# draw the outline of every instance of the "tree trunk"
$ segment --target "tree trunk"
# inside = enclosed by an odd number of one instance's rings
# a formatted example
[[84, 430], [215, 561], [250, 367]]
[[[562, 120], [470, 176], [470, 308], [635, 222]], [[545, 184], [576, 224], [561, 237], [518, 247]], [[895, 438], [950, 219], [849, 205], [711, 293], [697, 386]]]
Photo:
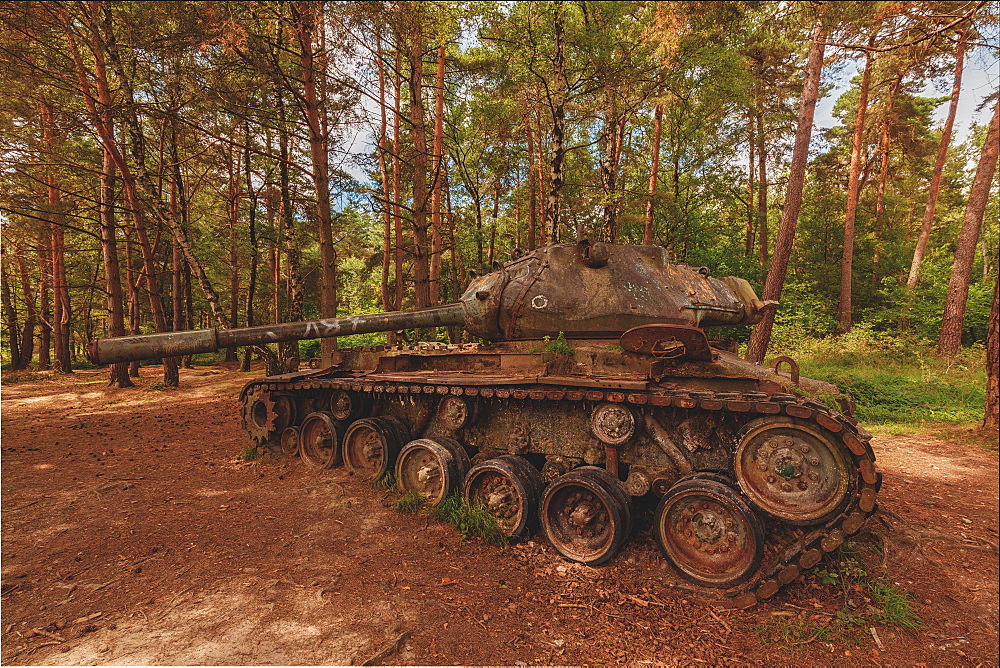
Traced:
[[643, 245], [653, 245], [653, 228], [655, 203], [658, 179], [660, 148], [662, 133], [662, 119], [663, 109], [662, 105], [656, 105], [654, 115], [654, 131], [651, 149], [651, 163], [647, 202], [645, 211]]
[[[132, 204], [132, 220], [141, 255], [143, 268], [142, 272], [144, 277], [151, 312], [157, 333], [169, 331], [158, 276], [157, 264], [153, 249], [150, 243], [141, 212]], [[175, 388], [179, 383], [178, 364], [178, 358], [174, 357], [162, 359], [164, 376], [163, 385]]]
[[604, 155], [599, 168], [601, 184], [604, 191], [603, 220], [603, 239], [614, 244], [618, 238], [617, 209], [617, 178], [619, 158], [624, 137], [626, 119], [624, 115], [613, 109], [607, 109], [604, 130], [605, 138]]
[[[227, 213], [229, 233], [228, 265], [229, 275], [230, 309], [229, 318], [230, 326], [239, 327], [238, 313], [240, 279], [237, 243], [238, 239], [237, 228], [239, 215], [239, 204], [240, 194], [237, 179], [239, 168], [239, 161], [234, 152], [226, 150], [228, 164], [227, 197]], [[225, 349], [225, 362], [234, 362], [237, 358], [237, 350], [234, 346]]]
[[[253, 183], [253, 174], [251, 166], [251, 134], [249, 122], [244, 120], [244, 135], [245, 139], [243, 159], [246, 183], [246, 191], [249, 202], [248, 211], [249, 274], [245, 307], [247, 328], [256, 325], [254, 307], [258, 281], [259, 255], [257, 232], [257, 213], [258, 195]], [[268, 375], [281, 373], [277, 357], [266, 344], [244, 348], [241, 364], [241, 371], [250, 372], [252, 353], [256, 350], [265, 360]]]
[[943, 127], [937, 158], [928, 191], [928, 197], [906, 285], [906, 292], [911, 294], [918, 281], [920, 267], [925, 256], [934, 218], [943, 170], [945, 165], [958, 105], [964, 66], [964, 58], [966, 49], [965, 34], [960, 36], [955, 56], [956, 60], [954, 80], [949, 112]]
[[527, 142], [528, 178], [528, 217], [527, 250], [531, 251], [536, 248], [537, 220], [537, 199], [538, 183], [535, 172], [535, 152], [533, 131], [526, 100], [523, 102], [524, 110], [523, 116]]
[[378, 138], [378, 156], [383, 198], [383, 230], [380, 287], [382, 306], [385, 311], [393, 311], [393, 301], [389, 286], [389, 280], [391, 263], [392, 237], [392, 207], [393, 203], [388, 162], [388, 132], [385, 75], [381, 37], [377, 33], [376, 38], [376, 51], [375, 56], [379, 90], [380, 128]]
[[[171, 271], [172, 287], [171, 292], [172, 322], [174, 331], [182, 331], [192, 328], [188, 314], [186, 295], [190, 292], [190, 275], [185, 264], [182, 251], [176, 240], [172, 238], [171, 247]], [[177, 139], [177, 116], [171, 113], [170, 120], [169, 148], [171, 157], [170, 182], [170, 198], [169, 205], [171, 214], [185, 230], [188, 229], [188, 208]], [[192, 368], [192, 355], [186, 355], [181, 358], [181, 367]], [[173, 103], [174, 108], [178, 105]]]
[[544, 246], [547, 242], [546, 237], [548, 226], [547, 218], [548, 196], [544, 189], [547, 182], [546, 173], [545, 149], [543, 139], [541, 113], [537, 118], [537, 131], [535, 135], [537, 139], [537, 156], [535, 161], [537, 170], [537, 176], [536, 180], [540, 194], [544, 194], [544, 201], [539, 209], [540, 216], [538, 229], [537, 227], [538, 237], [537, 244]]
[[[47, 192], [48, 214], [50, 219], [51, 267], [53, 303], [53, 316], [51, 322], [53, 337], [54, 359], [53, 370], [57, 373], [72, 374], [69, 336], [71, 312], [68, 287], [65, 270], [65, 248], [60, 191], [56, 185], [54, 167], [50, 166], [46, 169], [45, 179]], [[53, 157], [58, 154], [51, 105], [43, 99], [40, 104], [40, 114], [42, 121], [42, 133], [44, 150]]]
[[754, 206], [756, 195], [756, 145], [755, 128], [753, 108], [749, 106], [748, 111], [748, 198], [746, 202], [747, 210], [747, 220], [745, 228], [745, 238], [744, 253], [747, 258], [752, 256], [755, 243], [756, 223], [756, 214]]
[[31, 288], [30, 277], [27, 267], [26, 252], [20, 248], [16, 248], [14, 257], [18, 267], [22, 290], [27, 310], [27, 315], [19, 339], [20, 346], [19, 355], [13, 359], [15, 369], [26, 369], [31, 365], [34, 353], [34, 343], [35, 329], [39, 321], [38, 312], [38, 305]]
[[[860, 86], [857, 112], [850, 160], [841, 267], [841, 280], [838, 313], [838, 332], [847, 333], [852, 325], [853, 306], [852, 302], [853, 264], [856, 215], [861, 188], [859, 181], [862, 164], [864, 129], [872, 67], [874, 60], [872, 53], [868, 52]], [[869, 41], [869, 46], [874, 45], [874, 35]]]
[[[286, 317], [289, 322], [303, 321], [303, 299], [304, 291], [301, 272], [301, 259], [298, 247], [290, 186], [289, 159], [290, 161], [289, 134], [286, 130], [286, 124], [284, 98], [280, 91], [276, 91], [279, 121], [279, 158], [280, 218], [285, 249], [287, 284]], [[300, 364], [300, 350], [298, 340], [279, 344], [279, 359], [286, 372], [297, 372]]]
[[[394, 100], [393, 127], [393, 205], [394, 227], [394, 310], [402, 310], [404, 285], [403, 276], [402, 201], [401, 135], [402, 101], [402, 52], [398, 45], [395, 52]], [[396, 337], [394, 331], [390, 336], [390, 340], [395, 341]]]
[[756, 153], [758, 164], [758, 175], [757, 184], [758, 188], [757, 205], [757, 230], [759, 263], [763, 269], [767, 270], [769, 261], [768, 194], [767, 159], [767, 148], [763, 122], [763, 115], [759, 110], [756, 115], [757, 131], [757, 149]]
[[[300, 63], [302, 71], [302, 99], [308, 131], [312, 169], [312, 178], [315, 194], [321, 270], [320, 303], [320, 313], [323, 318], [332, 318], [337, 316], [336, 251], [333, 244], [332, 215], [330, 199], [329, 174], [328, 137], [324, 131], [326, 110], [325, 89], [325, 56], [315, 57], [313, 51], [313, 32], [319, 29], [321, 36], [324, 25], [321, 2], [318, 6], [305, 1], [296, 3], [297, 31], [300, 48]], [[331, 360], [337, 349], [336, 338], [322, 338], [321, 351], [324, 359]], [[318, 16], [314, 11], [315, 6], [319, 8]]]
[[[104, 149], [100, 182], [100, 224], [102, 257], [104, 268], [109, 320], [108, 333], [112, 338], [126, 335], [124, 317], [124, 303], [118, 254], [115, 213], [114, 208], [115, 199], [114, 194], [115, 170], [114, 163], [108, 151]], [[129, 363], [116, 363], [109, 366], [109, 385], [120, 388], [133, 387], [128, 371]], [[107, 122], [113, 122], [108, 117]]]
[[11, 368], [15, 370], [22, 368], [19, 364], [21, 359], [20, 344], [20, 332], [17, 315], [10, 289], [10, 285], [6, 270], [8, 252], [3, 252], [0, 262], [0, 296], [4, 313], [5, 325], [8, 330]]
[[437, 66], [435, 86], [435, 114], [433, 144], [432, 186], [431, 217], [432, 215], [429, 278], [430, 301], [432, 305], [439, 303], [443, 243], [442, 232], [442, 189], [443, 173], [447, 164], [444, 158], [443, 141], [444, 93], [445, 58], [445, 47], [442, 43], [437, 50]]
[[562, 0], [556, 0], [553, 4], [554, 18], [554, 56], [553, 63], [555, 79], [550, 101], [552, 118], [550, 176], [548, 198], [546, 208], [546, 229], [547, 243], [554, 244], [560, 241], [561, 188], [564, 182], [563, 165], [565, 153], [564, 145], [565, 123], [565, 108], [568, 91], [564, 47], [564, 24]]
[[51, 343], [52, 331], [51, 324], [52, 315], [51, 311], [49, 286], [51, 285], [51, 263], [48, 259], [49, 248], [44, 233], [40, 233], [38, 240], [39, 286], [39, 311], [40, 325], [38, 364], [39, 370], [46, 370], [51, 368]]
[[986, 396], [983, 427], [990, 430], [995, 435], [1000, 424], [1000, 272], [998, 272], [995, 279], [993, 299], [987, 334], [986, 349], [986, 363], [987, 379]]
[[[129, 334], [140, 335], [140, 310], [138, 290], [138, 285], [141, 280], [141, 272], [136, 269], [132, 255], [133, 241], [129, 238], [131, 230], [126, 232], [126, 282], [128, 294]], [[140, 365], [138, 361], [129, 363], [128, 376], [138, 378]]]
[[1000, 99], [998, 97], [971, 188], [958, 241], [944, 308], [937, 352], [943, 355], [954, 356], [961, 346], [963, 324], [971, 276], [977, 245], [1000, 148]]
[[423, 34], [419, 16], [413, 18], [414, 23], [410, 37], [410, 114], [414, 152], [412, 163], [413, 237], [414, 252], [413, 269], [415, 306], [420, 307], [431, 306], [429, 263], [428, 221], [427, 156], [424, 105], [422, 89], [423, 69]]
[[873, 225], [874, 238], [872, 286], [877, 289], [880, 281], [879, 266], [881, 262], [882, 250], [882, 237], [884, 225], [885, 207], [885, 197], [888, 180], [888, 175], [892, 121], [892, 115], [897, 94], [902, 81], [901, 74], [893, 80], [884, 112], [885, 116], [882, 123], [879, 150], [881, 158], [879, 176], [876, 194], [875, 213]]
[[[821, 7], [812, 31], [805, 78], [796, 131], [785, 201], [773, 256], [763, 289], [763, 299], [778, 301], [781, 294], [794, 239], [798, 216], [801, 206], [808, 156], [809, 145], [822, 68], [825, 37], [823, 7]], [[748, 346], [747, 359], [758, 364], [764, 360], [769, 343], [774, 321], [774, 309], [767, 309], [761, 321], [754, 326]]]

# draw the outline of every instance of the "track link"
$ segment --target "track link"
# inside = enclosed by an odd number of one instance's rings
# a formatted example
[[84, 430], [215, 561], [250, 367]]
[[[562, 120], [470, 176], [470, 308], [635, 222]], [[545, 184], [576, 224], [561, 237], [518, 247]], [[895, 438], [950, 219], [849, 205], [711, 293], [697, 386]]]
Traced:
[[638, 406], [673, 407], [689, 411], [729, 411], [742, 414], [749, 419], [784, 415], [810, 422], [831, 435], [850, 456], [857, 478], [853, 495], [839, 514], [822, 524], [805, 528], [805, 532], [787, 546], [749, 582], [726, 591], [722, 603], [727, 607], [746, 609], [772, 597], [821, 561], [823, 555], [837, 550], [847, 538], [859, 532], [867, 518], [877, 510], [876, 500], [882, 478], [875, 466], [875, 455], [870, 445], [871, 435], [853, 419], [819, 402], [792, 394], [755, 392], [739, 393], [676, 388], [667, 390], [623, 391], [582, 388], [542, 386], [495, 388], [448, 384], [386, 382], [369, 379], [347, 378], [306, 378], [301, 380], [263, 379], [247, 384], [240, 395], [242, 400], [269, 392], [291, 392], [315, 390], [341, 390], [369, 395], [452, 395], [504, 400], [552, 402], [620, 402]]

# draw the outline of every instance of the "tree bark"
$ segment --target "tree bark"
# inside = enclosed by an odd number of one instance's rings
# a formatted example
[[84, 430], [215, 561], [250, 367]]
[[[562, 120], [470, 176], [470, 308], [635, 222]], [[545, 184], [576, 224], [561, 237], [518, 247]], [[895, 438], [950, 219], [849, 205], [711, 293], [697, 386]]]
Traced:
[[[792, 249], [799, 211], [801, 207], [811, 134], [822, 69], [825, 37], [824, 11], [821, 5], [812, 31], [805, 78], [794, 143], [787, 191], [773, 256], [763, 289], [763, 300], [779, 301]], [[747, 359], [758, 364], [764, 361], [774, 323], [774, 309], [767, 309], [761, 321], [754, 326], [748, 346]]]
[[959, 100], [964, 66], [964, 59], [966, 48], [965, 33], [960, 36], [955, 56], [956, 60], [953, 88], [948, 115], [944, 124], [937, 157], [928, 191], [928, 197], [906, 285], [907, 294], [912, 293], [918, 281], [920, 268], [925, 256], [934, 218], [943, 171], [946, 161]]
[[[141, 280], [141, 273], [134, 264], [132, 252], [133, 242], [130, 236], [133, 230], [127, 230], [125, 234], [126, 283], [128, 294], [129, 334], [140, 335], [140, 311], [138, 285]], [[129, 377], [139, 377], [139, 370], [140, 366], [138, 361], [129, 363], [128, 372]]]
[[[115, 212], [114, 210], [115, 170], [114, 162], [108, 151], [104, 149], [100, 182], [100, 224], [102, 257], [104, 268], [109, 320], [108, 329], [109, 336], [114, 337], [126, 335], [124, 317], [124, 303], [118, 254]], [[116, 363], [109, 366], [109, 385], [121, 388], [133, 387], [128, 371], [129, 363]], [[107, 122], [111, 123], [110, 110], [107, 114]]]
[[[297, 231], [293, 214], [289, 166], [290, 155], [289, 134], [286, 130], [285, 104], [283, 94], [276, 90], [279, 122], [279, 159], [280, 216], [283, 242], [285, 248], [287, 285], [286, 318], [290, 323], [303, 320], [303, 299], [304, 291], [301, 272], [301, 259], [297, 239]], [[298, 370], [300, 363], [300, 350], [298, 340], [279, 344], [279, 359], [286, 372], [293, 372]]]
[[[324, 131], [326, 110], [325, 89], [325, 68], [322, 62], [325, 57], [315, 58], [313, 51], [314, 31], [323, 29], [322, 2], [317, 5], [302, 1], [295, 4], [302, 74], [302, 99], [308, 131], [316, 205], [316, 221], [320, 246], [321, 281], [320, 290], [320, 313], [323, 318], [332, 318], [337, 316], [336, 252], [333, 242], [329, 179], [328, 137]], [[337, 349], [336, 338], [322, 338], [321, 343], [321, 353], [326, 360], [332, 359]]]
[[0, 297], [4, 314], [5, 324], [8, 331], [10, 355], [10, 364], [13, 371], [24, 367], [19, 366], [21, 358], [20, 345], [20, 332], [17, 315], [10, 288], [10, 284], [7, 274], [7, 252], [3, 250], [0, 262]]
[[380, 287], [382, 306], [385, 311], [393, 311], [393, 301], [389, 286], [389, 281], [391, 262], [392, 238], [392, 206], [393, 202], [388, 163], [387, 110], [385, 78], [385, 67], [383, 59], [382, 41], [380, 35], [376, 35], [376, 51], [375, 56], [379, 90], [380, 125], [378, 139], [378, 156], [383, 198], [383, 230]]
[[[53, 306], [53, 316], [51, 322], [53, 337], [54, 360], [53, 369], [56, 373], [72, 374], [70, 346], [70, 323], [71, 311], [65, 267], [65, 246], [60, 191], [57, 186], [53, 166], [46, 168], [45, 178], [50, 221], [51, 267]], [[55, 137], [54, 121], [51, 106], [45, 99], [40, 102], [40, 114], [42, 121], [42, 133], [44, 150], [52, 157], [58, 154]]]
[[568, 84], [566, 72], [564, 24], [562, 0], [557, 0], [553, 3], [554, 53], [553, 63], [555, 80], [553, 86], [554, 90], [550, 98], [552, 121], [549, 189], [546, 210], [546, 242], [550, 244], [559, 243], [560, 237], [561, 190], [564, 182], [563, 165], [565, 154], [564, 144], [565, 124], [565, 108], [568, 91]]
[[51, 323], [50, 295], [49, 291], [51, 264], [47, 258], [48, 250], [45, 241], [44, 234], [40, 234], [38, 241], [39, 287], [39, 319], [40, 323], [38, 361], [38, 369], [46, 370], [51, 368]]
[[[171, 244], [171, 292], [172, 324], [175, 331], [183, 331], [191, 328], [185, 295], [190, 291], [190, 276], [180, 246], [173, 238]], [[171, 166], [169, 170], [170, 188], [170, 198], [169, 205], [171, 214], [186, 231], [188, 227], [188, 206], [177, 139], [177, 114], [171, 114], [170, 121], [169, 149], [171, 160]], [[192, 354], [181, 357], [181, 367], [192, 368]], [[178, 103], [172, 100], [172, 108], [176, 110]]]
[[747, 219], [745, 229], [745, 238], [744, 253], [747, 258], [752, 257], [755, 244], [756, 228], [756, 213], [754, 205], [756, 198], [756, 147], [755, 126], [753, 108], [748, 106], [748, 184], [747, 191], [748, 197], [746, 202], [747, 210]]
[[431, 305], [429, 261], [428, 222], [427, 155], [425, 121], [422, 80], [423, 76], [423, 54], [424, 38], [419, 16], [414, 16], [410, 36], [410, 117], [414, 150], [414, 156], [412, 162], [412, 198], [413, 220], [413, 269], [415, 306], [425, 307]]
[[658, 104], [655, 108], [654, 117], [654, 130], [651, 149], [651, 164], [648, 188], [648, 197], [645, 210], [643, 244], [648, 245], [653, 245], [654, 215], [660, 157], [660, 148], [662, 133], [662, 124], [663, 106]]
[[617, 197], [617, 179], [619, 158], [624, 137], [626, 119], [624, 115], [615, 109], [610, 108], [606, 110], [604, 130], [604, 155], [599, 168], [599, 175], [604, 192], [603, 219], [603, 239], [614, 244], [618, 237], [617, 210], [618, 206]]
[[981, 228], [1000, 149], [1000, 99], [998, 97], [971, 188], [958, 241], [944, 308], [937, 352], [943, 355], [954, 356], [961, 346], [963, 324], [971, 275]]
[[29, 272], [27, 267], [26, 252], [20, 248], [16, 248], [14, 256], [18, 267], [22, 291], [26, 306], [26, 318], [19, 339], [20, 346], [19, 355], [13, 360], [15, 369], [26, 369], [31, 365], [34, 353], [34, 342], [35, 330], [39, 320], [38, 311], [38, 306], [35, 296], [32, 291]]
[[435, 111], [433, 148], [431, 217], [432, 215], [429, 278], [430, 301], [432, 305], [439, 303], [443, 243], [442, 230], [442, 191], [443, 173], [447, 164], [444, 158], [443, 141], [444, 93], [445, 58], [445, 47], [442, 43], [437, 50], [437, 66], [435, 86]]
[[[258, 190], [254, 187], [251, 163], [251, 134], [249, 122], [244, 121], [244, 135], [245, 141], [243, 159], [247, 197], [249, 201], [248, 212], [248, 233], [249, 255], [248, 282], [245, 309], [247, 328], [256, 325], [255, 306], [260, 258], [257, 233], [257, 218]], [[248, 373], [251, 369], [252, 353], [256, 350], [265, 361], [268, 375], [282, 373], [276, 354], [265, 344], [244, 347], [240, 370]]]
[[[402, 200], [401, 135], [402, 101], [402, 51], [397, 44], [395, 51], [394, 102], [393, 125], [393, 206], [394, 228], [394, 310], [402, 310], [404, 284], [403, 277]], [[391, 339], [395, 341], [395, 333], [390, 333]]]
[[892, 115], [897, 94], [903, 78], [899, 75], [894, 79], [888, 95], [881, 131], [879, 151], [881, 157], [878, 183], [876, 193], [875, 213], [873, 222], [874, 242], [873, 252], [872, 285], [877, 289], [880, 280], [879, 267], [882, 255], [882, 239], [884, 224], [885, 208], [885, 196], [887, 187], [890, 156], [890, 147], [892, 123]]
[[[226, 150], [228, 175], [227, 184], [227, 197], [226, 202], [229, 233], [229, 240], [228, 259], [230, 303], [229, 321], [231, 327], [239, 327], [238, 315], [240, 282], [237, 225], [238, 227], [240, 193], [238, 184], [239, 160], [234, 151]], [[225, 349], [225, 362], [234, 362], [237, 358], [237, 351], [235, 347]]]
[[[855, 223], [861, 187], [860, 184], [865, 120], [867, 109], [870, 81], [874, 59], [872, 53], [868, 52], [866, 59], [859, 92], [858, 107], [853, 137], [849, 171], [841, 266], [841, 280], [838, 313], [838, 332], [845, 333], [851, 329], [853, 310], [852, 300]], [[874, 44], [874, 35], [869, 41], [870, 46]]]
[[987, 381], [983, 428], [991, 429], [994, 436], [1000, 424], [1000, 272], [997, 272], [994, 285], [994, 292], [987, 334], [986, 349], [986, 361]]
[[538, 182], [535, 171], [535, 154], [534, 139], [531, 121], [526, 100], [523, 103], [524, 110], [523, 114], [527, 145], [528, 175], [528, 215], [527, 250], [531, 251], [536, 248], [537, 222], [537, 200]]
[[760, 266], [766, 270], [770, 261], [769, 256], [768, 201], [767, 150], [763, 121], [763, 115], [759, 110], [756, 115], [757, 131], [757, 148], [758, 174], [757, 185], [758, 189], [757, 204], [757, 225], [758, 255]]

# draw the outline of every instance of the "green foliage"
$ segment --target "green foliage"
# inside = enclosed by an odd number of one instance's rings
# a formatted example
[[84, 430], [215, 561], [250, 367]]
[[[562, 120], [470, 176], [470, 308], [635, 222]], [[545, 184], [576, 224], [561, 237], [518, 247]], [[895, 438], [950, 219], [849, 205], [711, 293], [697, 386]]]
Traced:
[[178, 389], [177, 386], [167, 384], [161, 381], [157, 381], [150, 384], [148, 388], [149, 390], [158, 391], [172, 391]]
[[564, 332], [560, 331], [557, 337], [553, 339], [549, 336], [543, 336], [544, 344], [536, 352], [550, 353], [569, 357], [573, 357], [574, 351], [569, 342], [564, 338]]
[[394, 473], [391, 471], [387, 471], [383, 476], [371, 483], [373, 488], [390, 490], [396, 488], [396, 481]]
[[858, 406], [857, 417], [863, 422], [875, 424], [914, 424], [928, 422], [971, 424], [981, 421], [985, 397], [984, 349], [978, 346], [964, 349], [956, 359], [941, 359], [928, 341], [880, 332], [862, 323], [845, 336], [812, 338], [799, 326], [780, 326], [775, 329], [773, 355], [788, 354], [798, 359], [802, 375], [830, 382], [853, 396]]
[[255, 460], [258, 458], [259, 454], [257, 447], [254, 445], [248, 445], [244, 450], [241, 455], [241, 460], [247, 462]]
[[817, 641], [844, 643], [859, 645], [867, 643], [870, 637], [866, 628], [877, 626], [890, 626], [910, 631], [918, 629], [921, 622], [912, 607], [907, 593], [885, 573], [873, 575], [866, 563], [866, 551], [853, 543], [847, 541], [837, 553], [826, 556], [824, 566], [814, 571], [824, 585], [835, 587], [841, 599], [841, 606], [834, 615], [800, 613], [786, 620], [756, 626], [755, 630], [762, 642], [779, 645], [787, 651]]
[[885, 576], [868, 584], [868, 590], [876, 603], [878, 611], [872, 616], [872, 620], [891, 626], [912, 630], [919, 628], [920, 620], [911, 606], [909, 597], [898, 585]]
[[418, 512], [425, 507], [427, 500], [426, 498], [414, 490], [409, 490], [392, 504], [394, 509], [399, 512], [410, 514]]
[[448, 496], [440, 505], [430, 509], [430, 515], [434, 518], [452, 525], [459, 531], [463, 538], [478, 537], [488, 544], [500, 547], [508, 545], [508, 538], [487, 508], [481, 505], [472, 506], [463, 498], [457, 494]]

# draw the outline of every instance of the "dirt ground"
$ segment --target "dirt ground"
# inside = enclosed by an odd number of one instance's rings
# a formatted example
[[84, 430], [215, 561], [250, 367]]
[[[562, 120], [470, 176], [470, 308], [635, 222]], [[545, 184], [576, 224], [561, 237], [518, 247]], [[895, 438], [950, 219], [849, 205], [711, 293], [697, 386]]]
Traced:
[[884, 622], [862, 586], [848, 582], [845, 565], [831, 560], [753, 611], [712, 608], [680, 588], [647, 532], [640, 531], [609, 567], [591, 568], [564, 562], [540, 539], [504, 550], [461, 538], [454, 529], [419, 514], [399, 514], [390, 507], [393, 493], [353, 481], [343, 470], [318, 472], [295, 460], [243, 462], [245, 440], [239, 424], [238, 391], [251, 376], [216, 366], [182, 370], [180, 390], [157, 391], [158, 367], [146, 367], [138, 389], [109, 389], [104, 371], [77, 372], [68, 380], [41, 373], [2, 378], [2, 663], [7, 664], [621, 664], [827, 664], [996, 665], [998, 660], [998, 462], [996, 449], [923, 437], [878, 437], [874, 444], [884, 479], [879, 512], [853, 542], [851, 563], [902, 593], [921, 621], [914, 632]]

